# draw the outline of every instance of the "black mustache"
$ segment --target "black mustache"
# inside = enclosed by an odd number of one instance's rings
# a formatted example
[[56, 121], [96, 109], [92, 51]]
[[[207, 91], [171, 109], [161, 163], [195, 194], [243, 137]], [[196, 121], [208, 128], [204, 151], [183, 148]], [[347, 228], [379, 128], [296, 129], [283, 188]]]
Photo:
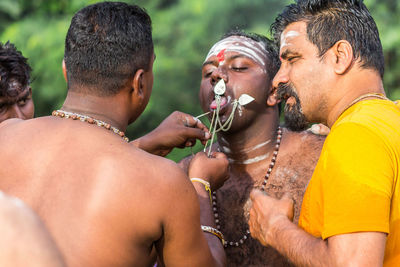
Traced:
[[297, 95], [294, 90], [292, 85], [288, 83], [280, 83], [278, 86], [277, 93], [278, 99], [281, 100], [285, 100], [287, 97]]

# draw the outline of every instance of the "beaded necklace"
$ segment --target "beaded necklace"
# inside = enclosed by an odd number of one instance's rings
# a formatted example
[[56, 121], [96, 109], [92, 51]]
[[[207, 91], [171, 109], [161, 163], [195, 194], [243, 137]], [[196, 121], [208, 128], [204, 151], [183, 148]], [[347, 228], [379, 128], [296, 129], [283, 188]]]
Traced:
[[94, 124], [100, 127], [102, 127], [108, 130], [110, 130], [122, 138], [124, 141], [129, 142], [129, 138], [125, 136], [125, 133], [105, 122], [88, 116], [76, 113], [69, 112], [62, 110], [56, 110], [52, 112], [52, 116], [63, 118], [71, 118], [72, 120], [76, 120], [78, 119], [83, 122], [87, 122], [90, 124]]
[[[277, 130], [277, 138], [274, 150], [269, 167], [265, 176], [260, 190], [265, 192], [265, 187], [271, 174], [273, 168], [275, 164], [277, 156], [279, 151], [282, 135], [282, 130], [280, 126], [279, 126]], [[216, 225], [218, 230], [222, 230], [221, 229], [217, 205], [217, 198], [216, 191], [213, 191], [212, 196], [212, 204], [215, 222]], [[247, 240], [250, 233], [249, 229], [247, 229], [244, 235], [237, 241], [226, 241], [224, 245], [225, 248], [229, 246], [235, 246], [237, 247], [244, 243], [245, 240]]]

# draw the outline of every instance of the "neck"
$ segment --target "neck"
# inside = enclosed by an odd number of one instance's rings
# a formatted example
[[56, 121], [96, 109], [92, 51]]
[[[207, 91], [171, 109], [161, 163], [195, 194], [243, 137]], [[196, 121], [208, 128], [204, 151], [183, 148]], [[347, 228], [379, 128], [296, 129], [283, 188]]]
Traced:
[[[327, 124], [330, 129], [340, 115], [348, 108], [349, 108], [353, 101], [363, 95], [368, 94], [381, 94], [385, 95], [383, 84], [381, 78], [377, 72], [372, 70], [367, 69], [363, 69], [348, 79], [344, 78], [342, 83], [338, 83], [337, 89], [342, 93], [338, 95], [332, 107], [328, 113], [326, 124]], [[375, 96], [371, 96], [363, 99], [373, 99]]]
[[278, 124], [278, 111], [264, 114], [257, 117], [252, 123], [252, 124], [234, 133], [224, 132], [218, 134], [218, 143], [220, 150], [226, 154], [232, 166], [235, 166], [239, 168], [250, 168], [258, 163], [263, 163], [269, 159], [270, 159], [273, 152], [276, 141]]
[[88, 116], [105, 122], [117, 128], [122, 131], [126, 131], [127, 125], [128, 127], [129, 118], [127, 117], [123, 98], [118, 94], [114, 96], [102, 97], [80, 93], [78, 92], [68, 91], [66, 99], [61, 109], [66, 111]]

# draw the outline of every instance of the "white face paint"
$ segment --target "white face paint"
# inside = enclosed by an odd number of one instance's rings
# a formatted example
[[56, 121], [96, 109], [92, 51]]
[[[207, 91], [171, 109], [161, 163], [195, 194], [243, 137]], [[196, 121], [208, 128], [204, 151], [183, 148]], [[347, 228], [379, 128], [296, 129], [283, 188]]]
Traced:
[[280, 49], [281, 49], [286, 46], [291, 45], [290, 40], [291, 39], [300, 35], [300, 33], [296, 31], [289, 31], [285, 33], [282, 33], [281, 36], [281, 41]]
[[[217, 56], [221, 51], [225, 49], [225, 52], [236, 52], [248, 57], [253, 60], [258, 64], [264, 67], [267, 60], [267, 52], [262, 42], [257, 42], [249, 38], [242, 36], [231, 36], [216, 43], [210, 50], [204, 62], [205, 62], [212, 56]], [[223, 60], [220, 64], [224, 64]]]

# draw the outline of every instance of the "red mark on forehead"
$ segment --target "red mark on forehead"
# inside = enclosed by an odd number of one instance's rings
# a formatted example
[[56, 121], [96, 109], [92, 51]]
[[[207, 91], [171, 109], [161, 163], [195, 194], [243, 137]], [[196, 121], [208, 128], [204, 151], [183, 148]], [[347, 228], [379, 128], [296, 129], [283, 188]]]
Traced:
[[217, 55], [218, 61], [219, 62], [221, 62], [225, 60], [225, 58], [224, 54], [226, 49], [221, 50]]

